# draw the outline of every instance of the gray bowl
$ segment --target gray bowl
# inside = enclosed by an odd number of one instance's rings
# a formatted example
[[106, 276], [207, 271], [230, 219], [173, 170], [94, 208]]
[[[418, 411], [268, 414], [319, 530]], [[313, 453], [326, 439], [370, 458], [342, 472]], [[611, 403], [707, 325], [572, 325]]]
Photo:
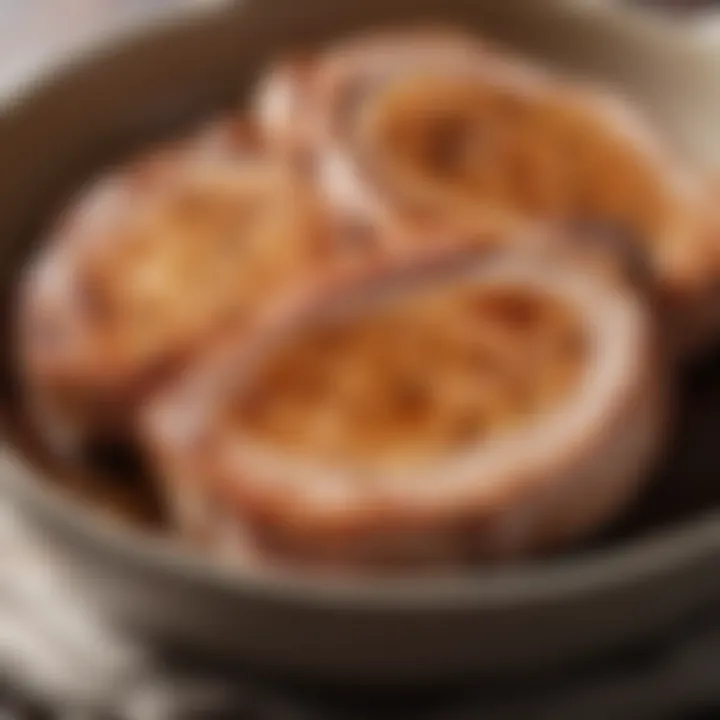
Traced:
[[[282, 670], [317, 679], [391, 682], [442, 679], [471, 672], [519, 673], [569, 662], [654, 635], [720, 600], [720, 519], [717, 512], [698, 510], [693, 517], [565, 556], [516, 566], [428, 578], [379, 578], [344, 580], [262, 574], [217, 566], [205, 558], [168, 540], [154, 538], [112, 521], [58, 489], [8, 434], [1, 459], [0, 492], [43, 532], [83, 594], [111, 617], [135, 630], [171, 639], [203, 653], [228, 655], [258, 667]], [[468, 25], [562, 66], [612, 79], [638, 94], [688, 150], [698, 152], [696, 106], [667, 101], [670, 86], [702, 103], [703, 63], [688, 50], [660, 48], [652, 38], [595, 18], [579, 3], [497, 2], [470, 0], [377, 0], [343, 4], [313, 0], [266, 0], [144, 23], [102, 38], [16, 87], [0, 107], [0, 245], [6, 354], [11, 355], [12, 285], [19, 266], [49, 216], [79, 182], [112, 158], [215, 108], [236, 100], [266, 60], [285, 48], [373, 25], [431, 18]], [[11, 364], [4, 358], [3, 385], [12, 388]]]

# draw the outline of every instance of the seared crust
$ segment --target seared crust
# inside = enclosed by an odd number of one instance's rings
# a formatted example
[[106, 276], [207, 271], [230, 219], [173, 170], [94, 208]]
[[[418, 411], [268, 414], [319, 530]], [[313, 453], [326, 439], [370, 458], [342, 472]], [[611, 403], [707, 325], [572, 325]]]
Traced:
[[[618, 512], [635, 494], [655, 453], [664, 423], [663, 369], [655, 350], [651, 324], [641, 299], [615, 278], [553, 255], [503, 253], [480, 260], [465, 250], [447, 265], [419, 263], [413, 271], [387, 271], [333, 290], [278, 315], [244, 347], [226, 347], [188, 373], [180, 383], [150, 405], [145, 416], [146, 439], [166, 485], [169, 504], [178, 509], [178, 521], [211, 543], [256, 558], [336, 566], [430, 565], [519, 556], [553, 548], [591, 532]], [[591, 348], [580, 382], [568, 399], [517, 429], [478, 443], [467, 451], [443, 454], [422, 466], [396, 470], [360, 463], [330, 463], [256, 440], [240, 425], [227, 424], [227, 407], [257, 382], [258, 374], [277, 351], [334, 312], [363, 313], [364, 302], [376, 303], [391, 288], [413, 287], [413, 282], [452, 284], [463, 278], [472, 283], [516, 287], [558, 300], [576, 312]]]
[[[362, 38], [330, 48], [309, 59], [278, 64], [263, 81], [254, 106], [269, 145], [312, 160], [319, 183], [329, 201], [346, 211], [384, 223], [457, 224], [536, 222], [599, 228], [605, 233], [626, 235], [645, 253], [668, 316], [677, 327], [676, 345], [694, 346], [715, 335], [720, 323], [716, 288], [720, 265], [715, 241], [719, 225], [708, 210], [706, 185], [669, 150], [636, 109], [601, 89], [568, 82], [458, 33], [415, 32]], [[423, 153], [433, 158], [433, 142], [441, 150], [443, 169], [438, 175]], [[448, 173], [461, 172], [472, 188], [466, 193]], [[456, 158], [448, 165], [448, 146]]]
[[186, 141], [160, 149], [105, 177], [80, 197], [28, 269], [20, 293], [20, 365], [26, 378], [30, 408], [55, 444], [74, 446], [87, 435], [124, 433], [138, 401], [188, 357], [202, 348], [229, 321], [237, 326], [266, 293], [332, 259], [334, 237], [315, 198], [290, 171], [257, 155], [241, 122], [226, 120], [208, 126]]

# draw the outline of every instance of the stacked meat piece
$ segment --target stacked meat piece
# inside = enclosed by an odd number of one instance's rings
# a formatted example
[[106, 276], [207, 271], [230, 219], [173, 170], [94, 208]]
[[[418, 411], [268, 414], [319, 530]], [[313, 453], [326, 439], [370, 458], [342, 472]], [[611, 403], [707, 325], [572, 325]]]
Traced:
[[81, 194], [27, 270], [21, 286], [19, 356], [29, 410], [47, 441], [63, 452], [79, 452], [86, 440], [100, 436], [135, 444], [150, 458], [173, 521], [184, 535], [239, 563], [344, 568], [415, 568], [517, 557], [564, 546], [603, 525], [634, 497], [647, 476], [664, 431], [674, 367], [685, 352], [713, 339], [720, 320], [714, 308], [719, 262], [709, 189], [634, 108], [607, 92], [566, 80], [458, 33], [411, 31], [350, 40], [268, 69], [246, 109], [114, 171]]

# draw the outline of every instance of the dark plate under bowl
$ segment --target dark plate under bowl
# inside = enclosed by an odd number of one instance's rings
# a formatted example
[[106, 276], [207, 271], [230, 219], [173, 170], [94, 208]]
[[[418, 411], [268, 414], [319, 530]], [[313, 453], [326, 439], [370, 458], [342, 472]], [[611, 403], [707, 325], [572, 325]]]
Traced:
[[[546, 668], [644, 638], [668, 628], [720, 599], [720, 518], [718, 514], [720, 449], [714, 439], [720, 420], [720, 375], [712, 356], [687, 373], [680, 430], [663, 471], [641, 503], [607, 535], [572, 553], [521, 565], [427, 578], [374, 578], [357, 580], [262, 574], [222, 567], [174, 542], [111, 519], [67, 491], [48, 475], [9, 428], [1, 460], [0, 493], [19, 507], [48, 538], [81, 593], [118, 621], [206, 652], [224, 654], [255, 665], [325, 679], [402, 681], [423, 678], [444, 679], [469, 672], [514, 673]], [[51, 215], [78, 184], [110, 160], [219, 107], [236, 102], [263, 64], [284, 49], [379, 24], [417, 22], [426, 18], [468, 25], [564, 67], [609, 78], [638, 94], [683, 143], [698, 145], [697, 133], [688, 133], [696, 107], [663, 100], [699, 88], [692, 59], [598, 20], [579, 3], [458, 0], [376, 0], [343, 4], [319, 0], [252, 2], [151, 22], [107, 36], [20, 86], [0, 106], [0, 261], [6, 343], [2, 379], [8, 409], [12, 402], [12, 289], [21, 263]]]

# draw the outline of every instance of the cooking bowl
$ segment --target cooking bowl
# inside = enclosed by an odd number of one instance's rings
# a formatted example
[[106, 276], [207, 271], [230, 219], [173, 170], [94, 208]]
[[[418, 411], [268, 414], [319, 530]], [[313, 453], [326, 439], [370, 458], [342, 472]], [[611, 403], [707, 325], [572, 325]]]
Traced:
[[265, 573], [223, 566], [171, 539], [147, 533], [112, 518], [65, 490], [50, 476], [13, 424], [12, 293], [18, 270], [47, 222], [78, 184], [112, 160], [240, 98], [266, 62], [285, 49], [379, 25], [417, 23], [425, 19], [470, 27], [569, 71], [601, 77], [636, 95], [685, 150], [704, 160], [716, 152], [706, 88], [711, 87], [711, 62], [681, 43], [660, 43], [658, 35], [627, 28], [582, 2], [480, 2], [476, 0], [377, 0], [340, 4], [325, 0], [268, 0], [230, 4], [148, 20], [100, 36], [68, 56], [47, 63], [5, 95], [0, 110], [0, 258], [5, 358], [2, 367], [6, 428], [0, 471], [0, 493], [33, 522], [81, 595], [109, 617], [133, 630], [179, 643], [199, 653], [221, 655], [255, 666], [322, 680], [402, 682], [445, 679], [468, 673], [515, 674], [565, 664], [657, 635], [720, 600], [720, 516], [716, 509], [720, 493], [713, 489], [720, 463], [713, 453], [713, 397], [720, 399], [720, 375], [711, 356], [688, 374], [679, 439], [668, 451], [667, 465], [640, 506], [609, 535], [567, 554], [505, 567], [467, 569], [430, 577], [332, 578], [309, 574]]

